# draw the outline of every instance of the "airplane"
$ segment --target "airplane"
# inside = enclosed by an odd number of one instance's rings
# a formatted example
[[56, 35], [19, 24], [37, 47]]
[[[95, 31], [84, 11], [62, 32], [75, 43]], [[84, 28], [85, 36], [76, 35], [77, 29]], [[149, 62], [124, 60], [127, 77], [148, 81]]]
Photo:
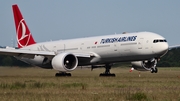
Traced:
[[17, 39], [18, 49], [7, 48], [5, 49], [0, 49], [0, 54], [13, 56], [18, 59], [29, 64], [43, 68], [48, 69], [53, 69], [59, 71], [55, 76], [71, 76], [70, 72], [74, 70], [79, 66], [92, 66], [92, 68], [103, 67], [105, 68], [105, 72], [100, 74], [99, 76], [115, 76], [115, 73], [110, 73], [110, 70], [113, 64], [119, 62], [123, 62], [130, 61], [134, 69], [140, 71], [151, 71], [151, 73], [157, 73], [158, 71], [156, 65], [160, 58], [165, 55], [168, 51], [168, 44], [165, 38], [162, 36], [152, 32], [141, 32], [125, 33], [112, 35], [98, 36], [93, 37], [81, 38], [71, 39], [37, 43], [34, 39], [21, 13], [17, 4], [12, 5], [12, 6], [16, 31], [16, 35]]

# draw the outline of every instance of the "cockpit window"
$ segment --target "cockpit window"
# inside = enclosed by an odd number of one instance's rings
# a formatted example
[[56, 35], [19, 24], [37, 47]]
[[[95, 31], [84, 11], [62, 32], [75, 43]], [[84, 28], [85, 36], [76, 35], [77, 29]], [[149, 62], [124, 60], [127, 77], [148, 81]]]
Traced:
[[165, 40], [159, 39], [155, 39], [157, 40], [153, 40], [153, 43], [164, 42], [168, 42], [164, 39]]

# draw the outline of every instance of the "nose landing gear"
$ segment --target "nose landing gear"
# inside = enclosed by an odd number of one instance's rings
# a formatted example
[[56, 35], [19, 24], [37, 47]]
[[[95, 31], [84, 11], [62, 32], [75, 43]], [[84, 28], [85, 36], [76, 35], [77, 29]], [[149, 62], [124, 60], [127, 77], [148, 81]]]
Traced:
[[151, 68], [151, 73], [157, 73], [158, 71], [159, 70], [155, 67], [153, 68]]
[[111, 77], [115, 77], [115, 74], [114, 73], [110, 73], [111, 65], [110, 64], [106, 64], [105, 67], [105, 72], [100, 74], [99, 76], [102, 77], [102, 76]]

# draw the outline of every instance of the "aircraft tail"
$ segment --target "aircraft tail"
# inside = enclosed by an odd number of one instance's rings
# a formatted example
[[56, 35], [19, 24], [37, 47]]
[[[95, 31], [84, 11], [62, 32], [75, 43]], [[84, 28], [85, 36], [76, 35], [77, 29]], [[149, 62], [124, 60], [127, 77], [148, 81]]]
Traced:
[[33, 40], [35, 39], [33, 38], [29, 29], [20, 11], [18, 7], [18, 5], [14, 4], [16, 5], [12, 5], [13, 12], [14, 16], [14, 20], [16, 28], [16, 34], [18, 46], [18, 48], [27, 47], [25, 46], [31, 45], [37, 43]]

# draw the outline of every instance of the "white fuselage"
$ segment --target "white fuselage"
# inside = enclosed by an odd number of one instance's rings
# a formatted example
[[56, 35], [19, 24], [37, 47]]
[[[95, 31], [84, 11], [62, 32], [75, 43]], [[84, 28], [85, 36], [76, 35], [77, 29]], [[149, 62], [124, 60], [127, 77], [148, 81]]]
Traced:
[[[159, 58], [165, 54], [168, 50], [168, 44], [165, 39], [165, 38], [157, 34], [149, 32], [137, 32], [135, 33], [119, 34], [103, 36], [92, 37], [63, 40], [47, 42], [39, 43], [22, 48], [23, 49], [35, 50], [44, 51], [50, 51], [54, 52], [58, 54], [65, 52], [71, 53], [73, 54], [77, 53], [92, 54], [94, 55], [94, 58], [92, 58], [84, 60], [83, 58], [79, 60], [78, 65], [84, 65], [101, 64], [112, 63], [126, 61], [137, 61], [146, 60], [154, 58]], [[33, 59], [22, 59], [25, 61], [31, 64], [41, 66], [44, 57], [40, 56], [37, 56]]]

